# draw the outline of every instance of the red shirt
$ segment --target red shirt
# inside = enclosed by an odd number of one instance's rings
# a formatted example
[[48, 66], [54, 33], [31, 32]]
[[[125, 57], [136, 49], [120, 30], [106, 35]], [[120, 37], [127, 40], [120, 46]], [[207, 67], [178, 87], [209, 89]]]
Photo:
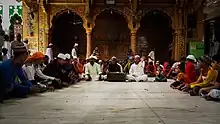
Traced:
[[185, 71], [185, 75], [186, 75], [185, 79], [185, 83], [189, 84], [195, 82], [197, 79], [197, 77], [194, 65], [192, 62], [187, 62], [186, 64]]

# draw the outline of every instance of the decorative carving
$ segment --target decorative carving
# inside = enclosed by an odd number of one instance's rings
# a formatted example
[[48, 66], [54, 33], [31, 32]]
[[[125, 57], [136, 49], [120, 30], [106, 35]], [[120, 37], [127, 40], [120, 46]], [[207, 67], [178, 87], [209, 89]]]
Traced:
[[139, 22], [146, 14], [147, 14], [154, 11], [157, 11], [161, 12], [164, 16], [168, 17], [171, 22], [170, 24], [172, 24], [172, 17], [174, 13], [173, 14], [172, 9], [169, 9], [165, 8], [167, 9], [161, 8], [150, 8], [146, 9], [143, 9], [138, 11], [137, 15], [136, 15]]
[[104, 7], [101, 8], [100, 6], [99, 8], [95, 8], [93, 11], [93, 20], [96, 20], [96, 17], [102, 12], [108, 10], [113, 10], [113, 11], [118, 13], [124, 16], [128, 23], [129, 22], [130, 22], [131, 19], [132, 21], [132, 15], [131, 17], [132, 13], [131, 9], [130, 9], [127, 7], [120, 8], [118, 7], [112, 7], [108, 8]]
[[180, 50], [179, 49], [180, 55], [180, 57], [184, 57], [185, 55], [185, 39], [183, 35], [179, 35], [179, 39], [180, 37], [179, 42], [179, 48]]
[[[52, 20], [53, 18], [58, 16], [65, 12], [70, 11], [72, 11], [81, 17], [84, 22], [86, 20], [85, 11], [85, 6], [83, 5], [52, 5], [51, 8], [50, 23], [50, 24], [52, 24]], [[53, 25], [51, 25], [49, 25], [51, 26]]]

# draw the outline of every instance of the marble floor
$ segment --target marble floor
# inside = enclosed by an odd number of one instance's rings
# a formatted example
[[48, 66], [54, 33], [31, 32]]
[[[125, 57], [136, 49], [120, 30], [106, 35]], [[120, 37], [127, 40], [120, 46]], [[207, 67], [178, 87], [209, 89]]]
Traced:
[[5, 104], [0, 104], [0, 124], [220, 124], [220, 103], [218, 102], [207, 101], [197, 96], [193, 97], [185, 93], [171, 89], [169, 86], [170, 82], [144, 82], [135, 83], [117, 82], [82, 82], [64, 89], [37, 95], [24, 99], [14, 99], [6, 101]]

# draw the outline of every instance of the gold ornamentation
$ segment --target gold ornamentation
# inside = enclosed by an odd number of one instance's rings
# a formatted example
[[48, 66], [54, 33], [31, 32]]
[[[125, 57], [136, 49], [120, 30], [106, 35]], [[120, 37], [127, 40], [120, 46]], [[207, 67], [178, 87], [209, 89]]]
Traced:
[[85, 14], [85, 6], [83, 5], [51, 5], [51, 9], [50, 22], [51, 25], [49, 26], [52, 26], [52, 20], [53, 18], [58, 16], [64, 13], [64, 12], [71, 11], [72, 11], [78, 15], [83, 19], [81, 20], [85, 20], [86, 19]]

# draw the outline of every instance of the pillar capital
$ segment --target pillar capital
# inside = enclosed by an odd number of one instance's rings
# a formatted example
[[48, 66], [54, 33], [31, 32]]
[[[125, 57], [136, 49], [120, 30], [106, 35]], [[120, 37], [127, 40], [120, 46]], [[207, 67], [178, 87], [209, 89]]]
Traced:
[[133, 29], [130, 30], [131, 35], [136, 35], [138, 29], [135, 28]]
[[92, 28], [86, 28], [86, 32], [87, 34], [91, 34], [92, 32]]

